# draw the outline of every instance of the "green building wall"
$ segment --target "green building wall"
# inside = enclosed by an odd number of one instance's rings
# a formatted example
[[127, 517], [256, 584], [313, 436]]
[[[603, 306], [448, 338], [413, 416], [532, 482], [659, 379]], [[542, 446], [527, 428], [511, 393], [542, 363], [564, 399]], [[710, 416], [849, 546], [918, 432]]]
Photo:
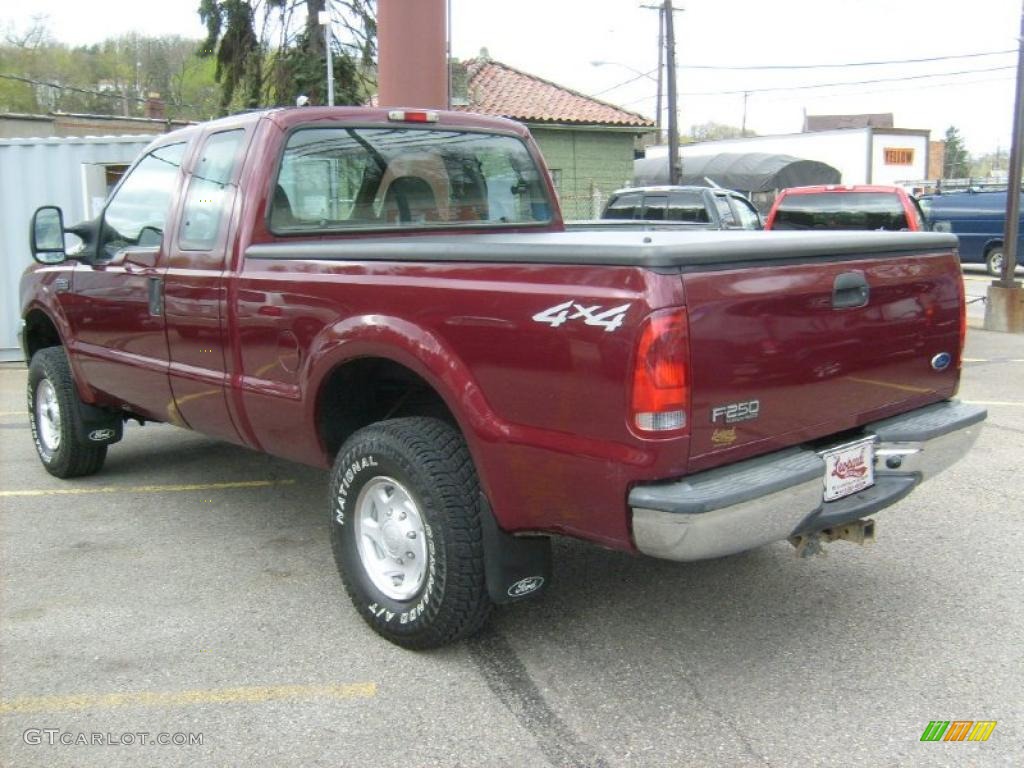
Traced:
[[542, 153], [549, 169], [553, 171], [564, 218], [568, 220], [594, 218], [594, 192], [598, 193], [601, 207], [607, 200], [610, 192], [630, 184], [633, 174], [634, 147], [637, 133], [606, 127], [582, 128], [529, 125], [530, 130]]

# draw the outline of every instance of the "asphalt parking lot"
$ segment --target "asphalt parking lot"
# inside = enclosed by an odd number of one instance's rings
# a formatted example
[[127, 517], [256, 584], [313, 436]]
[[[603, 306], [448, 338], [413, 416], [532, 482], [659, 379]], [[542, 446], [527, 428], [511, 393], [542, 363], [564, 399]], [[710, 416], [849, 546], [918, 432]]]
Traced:
[[[676, 564], [611, 552], [572, 541], [557, 541], [554, 586], [542, 600], [496, 611], [483, 637], [429, 654], [404, 651], [376, 637], [350, 607], [330, 556], [325, 517], [326, 474], [164, 426], [129, 427], [99, 476], [68, 482], [49, 477], [36, 460], [24, 412], [25, 369], [0, 366], [0, 764], [7, 766], [215, 765], [432, 766], [585, 766], [694, 765], [762, 766], [1024, 766], [1024, 492], [1020, 481], [1024, 442], [1024, 338], [971, 329], [961, 397], [988, 405], [989, 421], [974, 451], [953, 468], [878, 517], [878, 541], [870, 547], [833, 543], [827, 557], [800, 561], [785, 542], [714, 562]], [[986, 742], [920, 742], [921, 733], [931, 720], [997, 721]], [[161, 734], [195, 744], [147, 744]]]

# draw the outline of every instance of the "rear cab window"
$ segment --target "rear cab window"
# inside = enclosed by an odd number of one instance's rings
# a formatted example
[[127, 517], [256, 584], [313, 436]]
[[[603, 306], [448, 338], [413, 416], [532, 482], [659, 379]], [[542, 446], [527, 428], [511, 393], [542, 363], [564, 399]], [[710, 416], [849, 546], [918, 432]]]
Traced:
[[543, 178], [523, 141], [507, 135], [452, 130], [426, 130], [402, 127], [376, 128], [344, 127], [301, 127], [289, 135], [269, 205], [269, 228], [277, 235], [369, 229], [408, 229], [539, 225], [549, 223], [553, 212]]
[[666, 220], [666, 211], [668, 207], [668, 196], [664, 194], [658, 194], [654, 195], [645, 195], [644, 200], [644, 205], [642, 217], [644, 220], [661, 221]]
[[673, 221], [696, 223], [710, 223], [710, 217], [702, 193], [691, 191], [673, 191], [669, 196], [668, 212], [667, 219]]
[[845, 230], [883, 230], [896, 231], [908, 229], [906, 213], [900, 198], [896, 194], [884, 192], [819, 192], [821, 193], [789, 194], [783, 198], [776, 211], [773, 229], [786, 230], [818, 229]]
[[639, 213], [642, 205], [642, 194], [637, 192], [619, 194], [611, 200], [602, 217], [608, 219], [631, 220], [639, 217]]

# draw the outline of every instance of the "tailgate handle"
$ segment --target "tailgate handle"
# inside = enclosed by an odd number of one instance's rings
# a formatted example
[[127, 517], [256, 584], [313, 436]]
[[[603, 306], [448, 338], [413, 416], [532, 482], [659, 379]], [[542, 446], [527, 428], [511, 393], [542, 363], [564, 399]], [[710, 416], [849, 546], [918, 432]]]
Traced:
[[868, 304], [870, 292], [868, 284], [863, 272], [847, 272], [839, 275], [835, 278], [832, 299], [832, 305], [835, 309], [864, 307]]

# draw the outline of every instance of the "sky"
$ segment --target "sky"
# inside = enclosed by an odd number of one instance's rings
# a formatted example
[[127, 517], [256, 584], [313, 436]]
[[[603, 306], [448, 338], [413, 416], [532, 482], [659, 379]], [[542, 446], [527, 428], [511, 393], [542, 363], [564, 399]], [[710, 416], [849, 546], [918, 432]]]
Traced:
[[[958, 127], [972, 153], [1009, 152], [1017, 54], [994, 52], [1017, 50], [1023, 0], [676, 0], [677, 54], [680, 128], [711, 121], [740, 126], [746, 90], [746, 127], [763, 135], [800, 132], [805, 111], [810, 114], [894, 112], [896, 127], [931, 129], [933, 139], [940, 139], [949, 125]], [[465, 60], [486, 47], [493, 59], [654, 118], [656, 96], [658, 13], [644, 8], [654, 0], [451, 0], [452, 54]], [[72, 44], [86, 44], [129, 31], [204, 37], [194, 0], [35, 0], [21, 11], [9, 0], [0, 15], [0, 24], [27, 25], [31, 14], [45, 14], [55, 39]], [[955, 57], [939, 61], [855, 66], [862, 63]], [[776, 68], [827, 64], [832, 66], [803, 69]], [[730, 71], [713, 67], [751, 67]], [[889, 80], [912, 75], [914, 80]]]

